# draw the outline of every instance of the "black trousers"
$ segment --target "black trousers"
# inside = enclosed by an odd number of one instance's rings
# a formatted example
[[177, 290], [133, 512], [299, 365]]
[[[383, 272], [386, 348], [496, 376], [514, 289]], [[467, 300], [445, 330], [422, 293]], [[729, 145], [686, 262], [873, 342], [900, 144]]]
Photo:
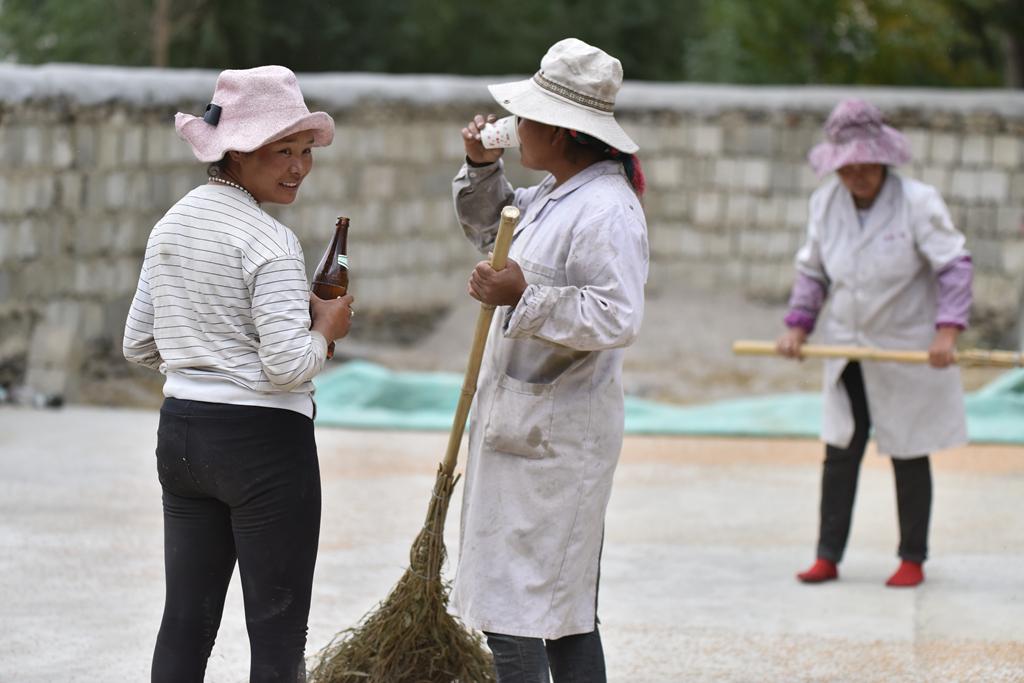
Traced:
[[[841, 378], [851, 402], [855, 427], [850, 444], [844, 449], [827, 444], [823, 469], [820, 509], [820, 526], [817, 556], [837, 563], [841, 561], [848, 539], [861, 462], [868, 442], [871, 423], [860, 364], [852, 361], [844, 369]], [[895, 479], [900, 535], [898, 554], [902, 559], [920, 563], [926, 559], [932, 496], [932, 482], [929, 457], [923, 456], [905, 459], [892, 458]]]
[[313, 574], [317, 552], [321, 504], [319, 469], [311, 419], [289, 410], [167, 399], [161, 410], [157, 450], [158, 473], [163, 490], [166, 600], [152, 665], [153, 683], [201, 683], [220, 622], [225, 598], [236, 560], [239, 567], [251, 654], [250, 683], [305, 681], [304, 653]]
[[485, 633], [488, 645], [493, 655], [498, 683], [549, 683], [553, 676], [554, 683], [605, 683], [606, 677], [603, 648], [599, 632], [596, 626], [594, 632], [568, 636], [554, 640], [506, 635], [494, 633]]

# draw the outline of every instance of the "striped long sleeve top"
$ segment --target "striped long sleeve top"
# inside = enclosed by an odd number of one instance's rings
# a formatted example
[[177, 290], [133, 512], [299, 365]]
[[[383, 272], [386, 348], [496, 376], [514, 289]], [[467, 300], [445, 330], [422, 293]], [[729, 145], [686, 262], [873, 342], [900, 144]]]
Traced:
[[239, 189], [210, 184], [199, 186], [178, 201], [154, 227], [149, 237], [137, 289], [126, 321], [123, 349], [126, 359], [165, 373], [164, 395], [180, 399], [285, 408], [313, 416], [312, 379], [325, 365], [327, 341], [320, 333], [310, 331], [309, 289], [302, 250], [296, 235], [264, 211]]

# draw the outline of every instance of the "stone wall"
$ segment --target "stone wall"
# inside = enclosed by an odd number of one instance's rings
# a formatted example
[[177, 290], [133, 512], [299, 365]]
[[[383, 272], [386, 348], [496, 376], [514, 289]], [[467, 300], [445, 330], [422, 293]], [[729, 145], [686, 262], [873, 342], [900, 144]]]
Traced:
[[[652, 253], [651, 294], [681, 296], [707, 288], [726, 288], [769, 300], [784, 299], [792, 276], [792, 257], [802, 239], [808, 196], [818, 182], [803, 160], [831, 106], [842, 97], [858, 94], [878, 104], [911, 139], [915, 160], [904, 172], [938, 186], [975, 253], [978, 328], [994, 343], [1012, 342], [1024, 284], [1024, 93], [812, 88], [744, 88], [674, 84], [631, 84], [620, 95], [620, 120], [639, 142], [649, 184], [646, 204]], [[92, 360], [118, 357], [122, 327], [150, 227], [174, 201], [204, 179], [204, 170], [174, 133], [172, 119], [176, 110], [201, 112], [214, 88], [215, 72], [72, 66], [4, 66], [0, 75], [0, 385], [28, 384], [41, 392], [74, 394], [76, 377]], [[309, 73], [299, 78], [311, 107], [328, 111], [338, 123], [335, 144], [315, 153], [316, 165], [294, 205], [271, 210], [301, 237], [311, 269], [326, 244], [338, 214], [351, 216], [352, 281], [368, 337], [411, 338], [463, 295], [466, 275], [477, 256], [462, 239], [450, 204], [450, 179], [462, 159], [459, 127], [475, 110], [493, 110], [483, 85], [495, 79]], [[511, 152], [510, 174], [519, 183], [538, 177], [518, 169]]]

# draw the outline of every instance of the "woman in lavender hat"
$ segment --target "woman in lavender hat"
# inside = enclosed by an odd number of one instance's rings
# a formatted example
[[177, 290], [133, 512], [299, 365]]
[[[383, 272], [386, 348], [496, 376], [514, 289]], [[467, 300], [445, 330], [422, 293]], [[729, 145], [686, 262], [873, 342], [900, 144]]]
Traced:
[[827, 343], [902, 349], [929, 349], [930, 367], [867, 361], [826, 360], [822, 438], [826, 443], [821, 492], [817, 561], [797, 577], [808, 584], [836, 579], [849, 532], [860, 465], [872, 427], [879, 452], [891, 456], [895, 476], [900, 535], [900, 565], [886, 584], [895, 587], [915, 586], [923, 582], [932, 496], [932, 482], [928, 453], [966, 443], [965, 412], [959, 371], [953, 363], [957, 336], [967, 326], [971, 299], [972, 267], [964, 236], [955, 226], [937, 189], [898, 174], [891, 169], [910, 160], [909, 146], [902, 133], [884, 124], [880, 110], [865, 101], [849, 98], [835, 107], [825, 125], [826, 140], [812, 149], [808, 159], [819, 176], [837, 173], [811, 196], [807, 240], [796, 256], [796, 277], [785, 322], [789, 330], [778, 339], [778, 352], [799, 359], [802, 344], [813, 330], [826, 297], [832, 298], [823, 326]]
[[208, 163], [209, 181], [196, 187], [171, 207], [150, 233], [137, 289], [126, 324], [123, 346], [125, 358], [166, 375], [155, 461], [163, 493], [166, 594], [163, 618], [155, 646], [151, 676], [154, 683], [201, 683], [220, 622], [227, 586], [238, 563], [251, 651], [250, 682], [292, 682], [305, 680], [304, 651], [319, 530], [321, 491], [313, 422], [312, 378], [323, 369], [328, 343], [348, 334], [352, 296], [326, 302], [310, 295], [301, 246], [294, 233], [264, 210], [265, 203], [290, 204], [313, 165], [312, 148], [331, 144], [335, 124], [326, 113], [308, 111], [293, 72], [279, 65], [221, 72], [210, 104], [202, 118], [179, 112], [175, 125], [199, 161]]

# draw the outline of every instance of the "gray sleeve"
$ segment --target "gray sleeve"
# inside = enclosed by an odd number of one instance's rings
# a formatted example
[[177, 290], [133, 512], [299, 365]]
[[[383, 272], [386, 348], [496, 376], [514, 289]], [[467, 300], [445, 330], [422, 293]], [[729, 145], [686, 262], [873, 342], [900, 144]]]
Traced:
[[452, 189], [456, 215], [466, 236], [477, 249], [484, 253], [488, 251], [495, 241], [501, 209], [513, 203], [515, 198], [515, 192], [505, 177], [503, 170], [503, 163], [500, 159], [496, 162], [485, 166], [471, 167], [465, 162], [452, 182]]

